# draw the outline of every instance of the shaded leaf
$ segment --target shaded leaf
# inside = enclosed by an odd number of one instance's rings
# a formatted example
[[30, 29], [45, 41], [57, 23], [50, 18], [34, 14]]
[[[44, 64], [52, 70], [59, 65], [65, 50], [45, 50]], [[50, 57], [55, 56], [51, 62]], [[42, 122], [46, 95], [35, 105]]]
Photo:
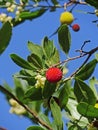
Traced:
[[46, 130], [42, 128], [43, 127], [37, 126], [31, 126], [26, 129], [27, 130]]
[[39, 56], [35, 54], [30, 54], [32, 55], [27, 57], [29, 58], [27, 58], [29, 62], [31, 62], [34, 67], [38, 69], [39, 67], [39, 69], [43, 68], [42, 62]]
[[71, 37], [68, 26], [66, 24], [62, 24], [64, 25], [61, 25], [58, 31], [58, 38], [61, 49], [62, 49], [67, 55], [70, 49], [71, 41]]
[[51, 97], [51, 96], [55, 91], [57, 84], [55, 83], [51, 83], [47, 81], [46, 80], [43, 90], [43, 96], [44, 98], [48, 98]]
[[51, 0], [51, 2], [55, 5], [59, 4], [60, 3], [56, 0]]
[[82, 102], [78, 104], [77, 109], [80, 114], [86, 117], [91, 118], [98, 118], [98, 108], [96, 108], [92, 105], [88, 104], [84, 102]]
[[30, 70], [34, 69], [29, 62], [26, 61], [17, 55], [15, 54], [11, 54], [10, 56], [13, 61], [19, 66], [25, 69], [30, 69]]
[[0, 54], [2, 54], [9, 44], [11, 38], [12, 32], [12, 27], [10, 23], [8, 22], [4, 23], [4, 24], [0, 30]]
[[81, 102], [86, 102], [93, 105], [96, 103], [96, 98], [91, 88], [85, 83], [81, 80], [80, 79], [76, 79], [74, 85], [74, 92], [76, 97], [79, 103], [80, 102], [83, 101]]
[[36, 80], [35, 78], [36, 74], [37, 73], [35, 73], [31, 70], [21, 70], [18, 76], [16, 77], [23, 79], [27, 81], [29, 85], [33, 86], [35, 84]]
[[43, 98], [42, 95], [42, 89], [40, 88], [30, 87], [25, 93], [24, 98], [25, 99], [23, 100], [28, 99], [32, 101], [41, 100]]
[[53, 98], [51, 98], [50, 102], [50, 106], [54, 119], [57, 129], [58, 130], [63, 130], [63, 125], [62, 118], [61, 109], [60, 108]]
[[93, 6], [98, 9], [98, 0], [85, 0], [86, 2], [92, 6]]
[[93, 60], [89, 62], [89, 63], [82, 67], [82, 69], [77, 73], [75, 77], [76, 77], [82, 80], [87, 80], [92, 74], [93, 73], [97, 63], [98, 63], [98, 61], [95, 59], [93, 59]]
[[68, 85], [67, 87], [68, 83], [64, 83], [66, 84], [61, 88], [59, 96], [60, 107], [63, 108], [65, 108], [66, 104], [67, 104], [69, 95], [68, 90]]

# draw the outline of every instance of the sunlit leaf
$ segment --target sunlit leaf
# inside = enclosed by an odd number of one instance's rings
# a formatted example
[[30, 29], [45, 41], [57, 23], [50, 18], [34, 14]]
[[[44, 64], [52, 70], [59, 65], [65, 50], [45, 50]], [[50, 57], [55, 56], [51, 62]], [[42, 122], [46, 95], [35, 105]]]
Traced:
[[74, 85], [74, 92], [76, 97], [79, 103], [80, 102], [86, 102], [93, 105], [96, 103], [96, 98], [91, 88], [85, 83], [81, 80], [80, 79], [76, 79]]
[[45, 114], [41, 113], [39, 113], [38, 117], [42, 120], [48, 125], [52, 127], [51, 124], [50, 120], [49, 119]]
[[25, 69], [30, 69], [30, 70], [34, 69], [29, 62], [26, 61], [22, 58], [15, 54], [11, 54], [10, 56], [13, 61], [19, 66]]
[[23, 82], [19, 79], [14, 77], [15, 90], [16, 95], [19, 100], [21, 100], [22, 99], [24, 95], [24, 91], [22, 83]]
[[54, 53], [50, 58], [51, 65], [53, 65], [60, 62], [60, 58], [59, 53], [57, 49], [56, 50], [55, 48]]
[[0, 54], [2, 54], [9, 44], [11, 38], [12, 32], [12, 27], [10, 23], [8, 22], [6, 22], [2, 27], [0, 30]]
[[15, 26], [19, 24], [24, 22], [26, 20], [32, 20], [38, 17], [39, 17], [47, 11], [48, 10], [43, 8], [32, 12], [28, 11], [21, 12], [19, 16], [19, 19], [21, 20], [14, 19], [12, 20], [13, 24], [13, 26]]
[[28, 48], [30, 51], [32, 53], [39, 56], [41, 59], [43, 55], [43, 51], [41, 46], [33, 43], [29, 41], [28, 42]]
[[98, 84], [98, 80], [94, 77], [92, 77], [89, 81], [90, 88], [91, 88], [94, 93], [94, 94], [97, 100], [98, 97], [96, 84], [97, 86]]
[[66, 24], [62, 24], [64, 25], [61, 25], [58, 31], [58, 38], [61, 49], [62, 49], [67, 55], [70, 49], [71, 41], [71, 37], [68, 26]]
[[53, 41], [50, 41], [46, 36], [43, 41], [43, 45], [41, 46], [43, 46], [43, 50], [46, 57], [49, 58], [53, 55], [55, 47], [54, 48]]
[[94, 118], [92, 119], [97, 118], [98, 118], [98, 108], [96, 108], [92, 105], [88, 104], [84, 102], [83, 102], [79, 103], [79, 105], [77, 107], [78, 112], [82, 115], [89, 118]]
[[77, 73], [75, 77], [76, 77], [82, 80], [87, 80], [92, 74], [93, 73], [97, 63], [98, 63], [98, 61], [95, 59], [93, 59], [93, 60], [89, 62], [89, 63], [82, 67], [82, 69]]
[[53, 98], [51, 98], [50, 102], [50, 106], [54, 119], [57, 129], [58, 130], [63, 130], [63, 127], [62, 116], [60, 108]]

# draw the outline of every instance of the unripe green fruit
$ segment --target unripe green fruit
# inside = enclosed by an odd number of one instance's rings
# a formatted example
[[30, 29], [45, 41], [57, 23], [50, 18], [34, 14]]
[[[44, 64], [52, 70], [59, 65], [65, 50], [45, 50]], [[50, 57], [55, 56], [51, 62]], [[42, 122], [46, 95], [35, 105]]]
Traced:
[[61, 24], [65, 24], [70, 25], [74, 20], [73, 14], [69, 12], [66, 11], [66, 12], [61, 13], [60, 18], [60, 20]]

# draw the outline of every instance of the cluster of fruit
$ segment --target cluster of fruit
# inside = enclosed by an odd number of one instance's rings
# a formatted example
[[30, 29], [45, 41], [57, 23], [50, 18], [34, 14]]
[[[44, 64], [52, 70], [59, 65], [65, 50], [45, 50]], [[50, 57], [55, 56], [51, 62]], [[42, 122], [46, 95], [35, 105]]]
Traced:
[[[74, 20], [74, 17], [72, 13], [70, 12], [64, 11], [66, 12], [61, 13], [60, 20], [61, 24], [64, 24], [71, 25]], [[78, 24], [74, 24], [71, 26], [73, 30], [74, 31], [76, 32], [80, 30], [80, 26]]]

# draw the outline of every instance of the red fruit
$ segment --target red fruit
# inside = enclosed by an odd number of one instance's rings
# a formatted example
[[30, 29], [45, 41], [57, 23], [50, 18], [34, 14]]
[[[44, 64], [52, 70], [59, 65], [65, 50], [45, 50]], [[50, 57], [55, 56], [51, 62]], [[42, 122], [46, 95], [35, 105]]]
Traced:
[[62, 76], [62, 72], [59, 68], [53, 67], [51, 68], [49, 68], [46, 72], [46, 78], [49, 82], [54, 83], [55, 83], [61, 80]]
[[80, 30], [80, 26], [78, 24], [74, 24], [72, 27], [72, 29], [76, 32]]

